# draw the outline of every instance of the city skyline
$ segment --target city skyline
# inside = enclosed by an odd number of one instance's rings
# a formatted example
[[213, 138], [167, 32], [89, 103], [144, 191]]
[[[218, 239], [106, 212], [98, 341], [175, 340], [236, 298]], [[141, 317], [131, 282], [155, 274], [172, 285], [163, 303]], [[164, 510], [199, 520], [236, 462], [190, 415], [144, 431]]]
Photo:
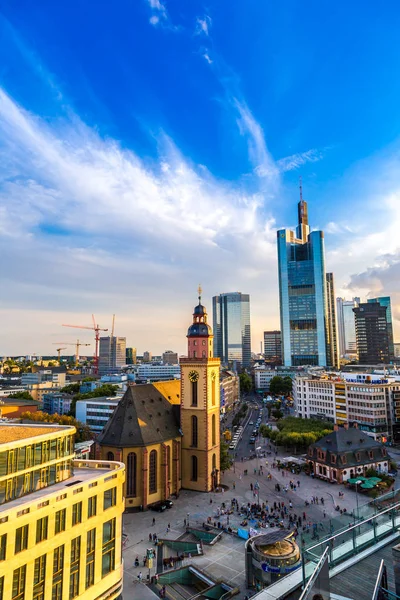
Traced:
[[[397, 288], [400, 260], [396, 239], [400, 223], [399, 115], [400, 85], [390, 76], [399, 59], [397, 5], [377, 20], [377, 7], [365, 6], [362, 12], [340, 4], [329, 18], [316, 2], [304, 7], [255, 5], [247, 8], [237, 1], [227, 7], [179, 2], [117, 1], [111, 17], [105, 4], [99, 3], [95, 14], [82, 12], [75, 0], [67, 6], [44, 3], [37, 7], [4, 6], [0, 15], [0, 30], [4, 51], [0, 59], [0, 134], [3, 159], [0, 169], [0, 247], [2, 254], [0, 313], [2, 328], [0, 355], [50, 354], [57, 339], [73, 342], [76, 336], [61, 329], [62, 322], [90, 325], [92, 312], [101, 326], [111, 328], [111, 314], [117, 314], [116, 335], [127, 337], [127, 345], [159, 354], [169, 347], [184, 355], [185, 341], [180, 334], [199, 281], [203, 286], [206, 305], [220, 289], [245, 290], [251, 297], [252, 350], [257, 352], [265, 330], [280, 329], [275, 230], [293, 227], [300, 173], [315, 228], [325, 231], [326, 270], [335, 274], [336, 297], [391, 297], [395, 342], [399, 329], [400, 293]], [[81, 335], [81, 341], [94, 344], [91, 335]], [[333, 38], [342, 40], [339, 49]]]

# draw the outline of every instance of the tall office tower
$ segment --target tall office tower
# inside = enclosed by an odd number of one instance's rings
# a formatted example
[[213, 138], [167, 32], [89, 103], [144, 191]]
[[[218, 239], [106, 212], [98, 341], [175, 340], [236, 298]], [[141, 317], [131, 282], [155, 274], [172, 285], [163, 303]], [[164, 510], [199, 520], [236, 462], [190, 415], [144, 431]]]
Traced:
[[173, 365], [177, 365], [179, 362], [178, 355], [179, 354], [170, 350], [168, 350], [163, 353], [162, 357], [162, 361], [164, 364]]
[[327, 280], [325, 269], [324, 235], [322, 231], [309, 231], [307, 203], [302, 199], [302, 190], [300, 186], [300, 201], [298, 205], [298, 225], [295, 232], [287, 229], [279, 230], [277, 234], [279, 281], [280, 307], [283, 354], [283, 365], [288, 366], [310, 365], [331, 366], [332, 361], [331, 340], [329, 333], [332, 328], [329, 321]]
[[337, 316], [339, 340], [340, 357], [357, 354], [357, 348], [355, 324], [355, 315], [352, 309], [356, 307], [360, 304], [360, 297], [355, 297], [350, 301], [338, 297], [336, 300]]
[[136, 348], [130, 347], [131, 348], [126, 348], [126, 364], [129, 365], [136, 364], [137, 360], [137, 353]]
[[277, 330], [273, 330], [269, 331], [264, 331], [264, 356], [266, 361], [273, 364], [280, 365], [282, 364], [282, 342], [281, 331]]
[[386, 312], [387, 314], [387, 307], [375, 302], [373, 303], [361, 303], [358, 307], [354, 308], [357, 345], [359, 364], [374, 365], [381, 363], [389, 363], [389, 341]]
[[1, 599], [6, 600], [51, 599], [101, 599], [114, 600], [121, 598], [123, 569], [122, 550], [122, 514], [124, 510], [123, 486], [125, 469], [123, 463], [101, 460], [75, 460], [74, 443], [75, 427], [44, 424], [23, 425], [3, 422], [1, 426], [0, 445], [0, 471], [2, 479], [0, 490], [0, 538], [1, 542], [0, 583]]
[[144, 351], [143, 356], [143, 362], [151, 362], [152, 360], [152, 353], [149, 351]]
[[339, 359], [338, 336], [338, 331], [336, 309], [335, 297], [334, 280], [333, 273], [326, 273], [327, 306], [328, 314], [328, 324], [327, 347], [327, 366], [335, 368], [339, 368], [340, 361]]
[[245, 368], [250, 366], [251, 358], [250, 302], [250, 298], [248, 294], [243, 294], [239, 292], [225, 293], [213, 297], [213, 320], [214, 342], [214, 356], [218, 357], [224, 365], [228, 365], [232, 366], [237, 365]]
[[393, 324], [391, 306], [391, 301], [390, 297], [378, 297], [376, 298], [367, 300], [368, 303], [377, 303], [387, 308], [386, 315], [388, 333], [389, 353], [389, 362], [393, 362], [395, 356], [394, 353], [394, 347]]
[[121, 368], [126, 364], [126, 337], [108, 336], [106, 337], [100, 337], [99, 354], [99, 375], [109, 374], [115, 372], [119, 372]]

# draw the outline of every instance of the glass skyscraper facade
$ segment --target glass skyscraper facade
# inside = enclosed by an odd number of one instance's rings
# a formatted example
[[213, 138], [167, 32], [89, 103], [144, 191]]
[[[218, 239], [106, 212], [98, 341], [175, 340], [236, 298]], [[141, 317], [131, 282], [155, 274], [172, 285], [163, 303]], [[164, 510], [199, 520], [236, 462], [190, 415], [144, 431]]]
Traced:
[[239, 292], [225, 293], [213, 297], [213, 321], [214, 343], [214, 356], [220, 358], [222, 364], [232, 366], [239, 365], [245, 368], [250, 366], [251, 358], [251, 340], [250, 317], [250, 298], [248, 294], [243, 294]]
[[346, 300], [343, 298], [336, 298], [338, 328], [339, 338], [340, 356], [357, 355], [357, 347], [355, 323], [355, 315], [352, 309], [356, 307], [360, 304], [360, 297], [356, 297], [351, 300]]
[[367, 300], [368, 303], [377, 303], [381, 306], [387, 307], [386, 314], [387, 326], [389, 349], [389, 359], [392, 363], [394, 359], [394, 345], [393, 326], [391, 306], [391, 297], [378, 297], [376, 298]]
[[334, 296], [333, 276], [325, 272], [324, 235], [322, 231], [310, 231], [308, 220], [308, 211], [307, 204], [302, 198], [298, 204], [298, 225], [295, 232], [287, 229], [279, 230], [277, 234], [279, 280], [280, 312], [283, 353], [283, 365], [288, 366], [313, 365], [338, 367], [337, 336], [336, 319], [333, 300]]

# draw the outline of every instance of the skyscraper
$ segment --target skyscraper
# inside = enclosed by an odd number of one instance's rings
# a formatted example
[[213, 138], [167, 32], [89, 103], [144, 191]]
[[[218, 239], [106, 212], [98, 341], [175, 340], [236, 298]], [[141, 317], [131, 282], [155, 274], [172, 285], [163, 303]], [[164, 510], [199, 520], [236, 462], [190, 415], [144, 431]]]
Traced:
[[335, 294], [333, 273], [326, 273], [327, 306], [328, 313], [327, 344], [327, 366], [338, 368], [340, 363], [339, 359], [338, 336], [337, 317], [336, 313]]
[[282, 364], [282, 340], [281, 331], [277, 330], [270, 331], [264, 331], [264, 355], [266, 362], [278, 365]]
[[391, 301], [390, 297], [379, 297], [367, 300], [368, 303], [377, 303], [387, 308], [386, 315], [388, 335], [389, 351], [389, 362], [392, 362], [394, 358], [394, 347], [393, 326], [391, 306]]
[[251, 356], [250, 304], [250, 298], [248, 294], [243, 294], [239, 292], [225, 293], [213, 297], [213, 319], [214, 341], [214, 356], [218, 357], [223, 364], [234, 366], [235, 363], [244, 367], [250, 366]]
[[109, 374], [115, 372], [119, 372], [121, 368], [126, 364], [126, 337], [109, 336], [104, 337], [100, 337], [99, 354], [99, 375]]
[[309, 231], [307, 203], [302, 199], [302, 190], [300, 186], [300, 201], [298, 205], [298, 225], [295, 232], [287, 229], [279, 230], [277, 234], [279, 280], [280, 310], [283, 352], [283, 365], [288, 366], [309, 365], [336, 366], [337, 362], [334, 346], [337, 335], [334, 317], [333, 288], [333, 280], [331, 274], [328, 278], [325, 269], [324, 235], [322, 231]]
[[359, 364], [374, 365], [381, 363], [389, 363], [389, 340], [387, 322], [387, 307], [382, 305], [377, 302], [371, 303], [362, 303], [353, 309], [355, 316], [355, 324]]
[[337, 315], [339, 342], [340, 356], [353, 355], [357, 355], [357, 348], [355, 324], [355, 315], [352, 309], [356, 307], [360, 304], [360, 297], [355, 297], [350, 301], [338, 297], [336, 300]]

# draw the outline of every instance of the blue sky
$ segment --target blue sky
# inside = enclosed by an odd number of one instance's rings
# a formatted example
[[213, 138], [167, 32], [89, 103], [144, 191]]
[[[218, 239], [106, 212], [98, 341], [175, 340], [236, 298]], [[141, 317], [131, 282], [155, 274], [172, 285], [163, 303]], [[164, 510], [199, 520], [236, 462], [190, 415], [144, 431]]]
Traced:
[[106, 328], [116, 312], [117, 334], [127, 336], [129, 344], [158, 353], [167, 348], [185, 352], [185, 333], [199, 281], [203, 285], [205, 302], [211, 309], [211, 295], [236, 290], [251, 294], [253, 349], [258, 351], [263, 329], [279, 326], [275, 237], [277, 228], [295, 226], [299, 175], [303, 178], [304, 197], [308, 200], [311, 226], [326, 230], [327, 269], [334, 271], [338, 296], [392, 294], [397, 319], [400, 305], [399, 207], [400, 49], [398, 42], [400, 7], [395, 1], [386, 3], [384, 10], [372, 2], [345, 3], [246, 1], [219, 2], [143, 0], [68, 2], [5, 0], [0, 15], [0, 249], [3, 258], [0, 273], [0, 314], [4, 324], [0, 342], [0, 354], [50, 353], [53, 341], [72, 341], [76, 334], [59, 326], [64, 322], [89, 324], [92, 311]]

